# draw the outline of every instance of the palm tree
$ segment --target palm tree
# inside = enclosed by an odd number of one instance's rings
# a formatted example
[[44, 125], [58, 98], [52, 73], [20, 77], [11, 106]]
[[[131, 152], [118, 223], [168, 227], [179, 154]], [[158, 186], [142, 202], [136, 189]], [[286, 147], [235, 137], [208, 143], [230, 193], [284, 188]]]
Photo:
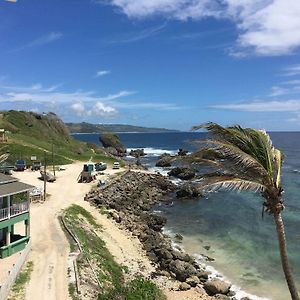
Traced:
[[[232, 190], [249, 190], [261, 193], [264, 200], [262, 210], [274, 216], [279, 246], [282, 266], [292, 300], [299, 300], [297, 289], [288, 260], [284, 226], [281, 213], [284, 209], [283, 190], [280, 180], [283, 155], [281, 151], [273, 147], [272, 142], [268, 134], [264, 131], [247, 128], [243, 128], [237, 125], [229, 127], [223, 127], [215, 123], [209, 123], [202, 125], [193, 127], [194, 130], [205, 129], [209, 132], [210, 139], [203, 141], [208, 147], [210, 154], [223, 159], [217, 159], [205, 160], [205, 162], [211, 162], [220, 169], [216, 172], [208, 173], [202, 178], [204, 179], [200, 185], [203, 190], [217, 190], [221, 189]], [[192, 158], [196, 161], [203, 156], [201, 150], [192, 154]]]

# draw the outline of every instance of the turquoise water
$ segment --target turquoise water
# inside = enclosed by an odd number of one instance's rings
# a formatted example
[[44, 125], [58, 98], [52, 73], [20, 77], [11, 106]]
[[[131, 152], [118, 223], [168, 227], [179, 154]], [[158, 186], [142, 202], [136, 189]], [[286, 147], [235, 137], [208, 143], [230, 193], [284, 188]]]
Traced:
[[[216, 261], [208, 263], [237, 286], [250, 293], [276, 300], [290, 299], [283, 275], [279, 255], [276, 232], [272, 216], [267, 215], [262, 219], [261, 214], [262, 200], [260, 196], [249, 193], [237, 193], [220, 192], [208, 194], [206, 198], [201, 198], [196, 200], [178, 201], [174, 199], [174, 206], [162, 206], [158, 208], [168, 219], [166, 230], [175, 233], [181, 233], [184, 237], [182, 245], [186, 251], [192, 254], [203, 254], [213, 257]], [[290, 260], [300, 290], [300, 151], [300, 133], [272, 133], [271, 136], [275, 146], [283, 150], [285, 154], [285, 161], [283, 169], [283, 183], [285, 191], [284, 197], [286, 202], [286, 208], [283, 214], [286, 230]], [[191, 145], [188, 140], [205, 137], [202, 133], [168, 133], [166, 134], [120, 134], [122, 141], [130, 148], [147, 148], [146, 152], [150, 154], [142, 162], [153, 168], [158, 155], [166, 151], [175, 152], [179, 148], [191, 149], [196, 146]], [[84, 135], [77, 138], [98, 142], [98, 135]], [[205, 250], [204, 246], [210, 246], [209, 250]]]

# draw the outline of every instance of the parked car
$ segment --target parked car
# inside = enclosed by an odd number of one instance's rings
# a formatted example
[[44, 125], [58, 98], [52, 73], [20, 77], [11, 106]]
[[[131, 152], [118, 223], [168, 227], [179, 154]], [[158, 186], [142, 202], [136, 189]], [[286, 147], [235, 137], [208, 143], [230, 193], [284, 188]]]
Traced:
[[118, 162], [114, 162], [113, 165], [113, 167], [111, 168], [115, 169], [119, 169], [120, 167], [120, 163]]
[[98, 171], [103, 171], [107, 169], [107, 164], [102, 162], [98, 162], [100, 163], [95, 163], [95, 170]]
[[17, 160], [16, 162], [15, 169], [17, 171], [24, 171], [26, 168], [26, 163], [25, 161], [20, 159], [21, 160]]
[[32, 163], [31, 170], [34, 171], [40, 170], [41, 166], [41, 162], [37, 161], [36, 161]]

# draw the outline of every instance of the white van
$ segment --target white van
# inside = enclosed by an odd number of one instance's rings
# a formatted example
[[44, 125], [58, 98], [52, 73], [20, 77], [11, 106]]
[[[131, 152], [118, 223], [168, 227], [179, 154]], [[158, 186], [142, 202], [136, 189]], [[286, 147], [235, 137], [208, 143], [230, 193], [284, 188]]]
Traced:
[[120, 163], [118, 162], [114, 162], [113, 165], [113, 167], [111, 168], [115, 169], [119, 169], [120, 167]]

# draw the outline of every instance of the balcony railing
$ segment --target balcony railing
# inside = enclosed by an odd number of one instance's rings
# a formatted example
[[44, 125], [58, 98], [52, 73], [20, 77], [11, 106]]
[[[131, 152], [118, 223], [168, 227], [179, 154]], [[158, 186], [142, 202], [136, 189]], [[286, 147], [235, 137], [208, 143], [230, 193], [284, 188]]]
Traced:
[[17, 204], [12, 204], [14, 205], [6, 208], [4, 208], [0, 209], [0, 221], [3, 220], [8, 219], [15, 216], [22, 214], [29, 211], [29, 201]]

